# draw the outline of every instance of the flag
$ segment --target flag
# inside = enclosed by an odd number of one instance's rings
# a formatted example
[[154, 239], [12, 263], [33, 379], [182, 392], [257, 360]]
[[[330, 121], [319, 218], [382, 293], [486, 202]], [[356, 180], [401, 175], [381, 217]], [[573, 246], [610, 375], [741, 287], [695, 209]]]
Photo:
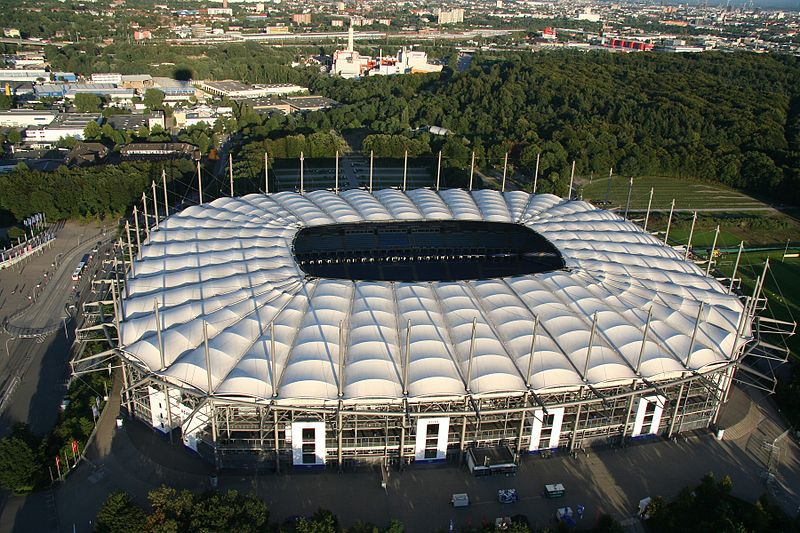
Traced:
[[77, 440], [74, 439], [72, 442], [72, 447], [73, 455], [77, 454], [78, 447], [78, 443]]

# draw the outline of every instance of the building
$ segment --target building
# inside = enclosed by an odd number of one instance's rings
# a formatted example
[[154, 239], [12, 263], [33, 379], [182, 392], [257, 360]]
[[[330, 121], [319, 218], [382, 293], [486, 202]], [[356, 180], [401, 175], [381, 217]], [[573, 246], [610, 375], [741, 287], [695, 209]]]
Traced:
[[354, 35], [353, 24], [351, 24], [348, 31], [348, 42], [347, 49], [334, 51], [331, 72], [331, 73], [340, 77], [349, 79], [361, 77], [369, 69], [372, 62], [372, 58], [367, 56], [361, 56], [358, 52], [354, 50]]
[[0, 110], [0, 127], [4, 127], [25, 128], [39, 126], [45, 126], [51, 124], [59, 113], [57, 111], [45, 110], [17, 109], [10, 110]]
[[[119, 346], [108, 354], [120, 357], [123, 369], [122, 409], [163, 434], [176, 430], [185, 445], [218, 467], [320, 467], [369, 462], [398, 465], [462, 459], [473, 446], [511, 448], [517, 456], [551, 450], [571, 451], [640, 439], [666, 437], [712, 426], [727, 395], [736, 369], [760, 333], [751, 325], [753, 309], [677, 251], [626, 219], [583, 202], [521, 192], [383, 189], [372, 193], [359, 189], [222, 198], [186, 209], [153, 227], [113, 295], [115, 316], [99, 327], [119, 327]], [[90, 368], [92, 358], [75, 367]]]
[[438, 24], [448, 24], [463, 23], [464, 17], [464, 10], [460, 8], [455, 8], [448, 10], [438, 9], [434, 12], [437, 16], [437, 20]]
[[63, 138], [72, 137], [83, 141], [84, 130], [90, 122], [95, 122], [99, 124], [102, 122], [102, 115], [90, 113], [62, 113], [57, 115], [50, 125], [30, 127], [25, 131], [24, 142], [29, 144], [42, 145], [53, 144]]
[[112, 101], [125, 102], [131, 102], [133, 98], [136, 94], [134, 90], [125, 88], [119, 87], [112, 83], [88, 83], [86, 84], [76, 83], [64, 85], [65, 90], [64, 97], [68, 99], [73, 99], [79, 94], [93, 94], [107, 98]]
[[279, 111], [285, 114], [288, 114], [292, 112], [292, 108], [286, 99], [262, 98], [255, 99], [239, 100], [239, 104], [246, 105], [255, 111], [261, 114]]
[[149, 75], [146, 74], [142, 75], [121, 75], [121, 87], [126, 88], [133, 89], [139, 92], [143, 93], [146, 89], [154, 87], [153, 78]]
[[112, 115], [106, 118], [106, 123], [116, 130], [121, 130], [136, 131], [143, 127], [149, 128], [149, 115], [141, 114], [129, 114], [127, 115]]
[[426, 52], [410, 50], [404, 48], [397, 52], [397, 56], [383, 56], [374, 61], [374, 66], [371, 61], [366, 75], [391, 75], [400, 74], [441, 72], [443, 65], [429, 63]]
[[593, 13], [591, 7], [587, 7], [577, 15], [577, 19], [579, 20], [593, 22], [600, 22], [601, 19], [600, 14]]
[[121, 85], [123, 78], [121, 74], [117, 73], [93, 73], [91, 76], [92, 83], [99, 84], [106, 84]]
[[107, 157], [109, 153], [109, 149], [101, 143], [93, 142], [80, 142], [71, 150], [64, 159], [64, 163], [70, 166], [88, 166], [98, 164], [104, 161]]
[[34, 85], [34, 92], [37, 98], [64, 98], [67, 89], [65, 84], [47, 83]]
[[21, 81], [4, 81], [0, 80], [0, 87], [2, 87], [2, 92], [7, 96], [15, 96], [20, 100], [24, 100], [35, 94], [34, 91], [34, 86], [33, 82]]
[[122, 147], [119, 153], [126, 159], [162, 159], [189, 158], [195, 160], [200, 160], [200, 153], [198, 148], [192, 144], [180, 142], [172, 143], [155, 143], [147, 142], [145, 143], [131, 143]]
[[290, 112], [297, 112], [318, 111], [331, 108], [336, 106], [340, 103], [332, 99], [320, 96], [297, 96], [293, 97], [288, 97], [283, 100], [290, 106]]
[[233, 13], [232, 9], [227, 7], [223, 7], [221, 8], [208, 8], [206, 13], [210, 16], [223, 16], [232, 17]]
[[291, 18], [292, 22], [296, 24], [307, 25], [311, 24], [311, 13], [301, 13], [299, 14], [293, 14]]
[[34, 82], [38, 80], [42, 80], [46, 81], [50, 79], [50, 74], [48, 71], [41, 69], [0, 69], [0, 80], [27, 81]]
[[175, 122], [175, 126], [179, 128], [186, 128], [201, 124], [208, 126], [213, 126], [218, 119], [232, 116], [232, 108], [228, 106], [221, 106], [213, 107], [206, 105], [201, 105], [186, 109], [175, 109], [173, 112], [173, 118]]
[[303, 92], [307, 92], [307, 88], [293, 84], [272, 84], [250, 85], [244, 84], [236, 81], [227, 80], [223, 81], [204, 81], [199, 83], [200, 89], [207, 93], [232, 99], [239, 99], [260, 98], [275, 95], [282, 95]]
[[165, 120], [165, 115], [163, 111], [159, 111], [151, 111], [147, 116], [147, 127], [151, 130], [157, 126], [163, 129], [166, 127]]
[[154, 87], [165, 93], [165, 102], [187, 101], [193, 98], [203, 98], [203, 92], [197, 90], [189, 81], [179, 80], [163, 77], [153, 77], [152, 82]]
[[152, 39], [152, 32], [149, 30], [137, 30], [133, 32], [133, 37], [135, 41], [146, 40]]

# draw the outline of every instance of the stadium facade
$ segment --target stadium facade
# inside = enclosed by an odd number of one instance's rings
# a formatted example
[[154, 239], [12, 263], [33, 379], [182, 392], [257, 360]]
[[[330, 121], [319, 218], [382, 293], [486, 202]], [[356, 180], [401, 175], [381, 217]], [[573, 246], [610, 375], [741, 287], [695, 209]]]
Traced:
[[162, 221], [126, 259], [124, 283], [114, 283], [114, 311], [124, 376], [123, 408], [156, 430], [180, 436], [185, 445], [219, 466], [318, 467], [373, 461], [404, 465], [413, 462], [460, 460], [470, 446], [507, 446], [518, 455], [556, 449], [569, 450], [659, 436], [667, 437], [714, 424], [731, 385], [735, 368], [751, 342], [753, 308], [672, 248], [630, 221], [584, 202], [519, 192], [385, 189], [264, 194], [219, 199], [187, 209]]

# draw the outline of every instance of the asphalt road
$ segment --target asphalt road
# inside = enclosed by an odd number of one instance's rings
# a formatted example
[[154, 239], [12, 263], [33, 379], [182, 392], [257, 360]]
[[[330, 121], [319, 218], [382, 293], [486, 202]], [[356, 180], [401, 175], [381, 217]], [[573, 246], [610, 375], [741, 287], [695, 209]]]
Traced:
[[[0, 335], [0, 403], [0, 434], [7, 432], [14, 423], [26, 422], [35, 433], [42, 434], [50, 430], [58, 415], [58, 406], [63, 395], [68, 377], [67, 362], [75, 325], [67, 311], [68, 302], [79, 304], [77, 293], [83, 298], [89, 293], [91, 270], [84, 276], [73, 291], [72, 272], [82, 256], [97, 245], [101, 230], [97, 227], [69, 223], [58, 232], [54, 245], [17, 267], [0, 272], [0, 322], [9, 322], [7, 328], [13, 335], [3, 331]], [[51, 331], [47, 336], [34, 336], [40, 331]], [[32, 338], [18, 338], [22, 334]]]

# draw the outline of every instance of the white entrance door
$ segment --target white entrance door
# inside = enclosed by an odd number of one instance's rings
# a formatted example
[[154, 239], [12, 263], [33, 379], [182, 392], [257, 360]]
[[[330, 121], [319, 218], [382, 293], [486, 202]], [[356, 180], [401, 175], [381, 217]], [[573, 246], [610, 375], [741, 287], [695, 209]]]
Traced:
[[633, 431], [631, 435], [633, 437], [639, 436], [645, 434], [657, 434], [659, 431], [659, 427], [663, 412], [666, 400], [665, 396], [655, 395], [640, 398], [638, 405]]
[[325, 436], [325, 426], [324, 422], [295, 422], [291, 424], [291, 430], [293, 461], [293, 465], [300, 466], [309, 466], [324, 465], [326, 453]]
[[565, 409], [563, 408], [549, 408], [547, 416], [542, 409], [534, 411], [534, 413], [529, 451], [557, 448], [560, 438]]
[[441, 460], [445, 458], [447, 449], [449, 425], [449, 418], [445, 417], [433, 418], [418, 419], [416, 429], [415, 452], [415, 461], [430, 461]]

